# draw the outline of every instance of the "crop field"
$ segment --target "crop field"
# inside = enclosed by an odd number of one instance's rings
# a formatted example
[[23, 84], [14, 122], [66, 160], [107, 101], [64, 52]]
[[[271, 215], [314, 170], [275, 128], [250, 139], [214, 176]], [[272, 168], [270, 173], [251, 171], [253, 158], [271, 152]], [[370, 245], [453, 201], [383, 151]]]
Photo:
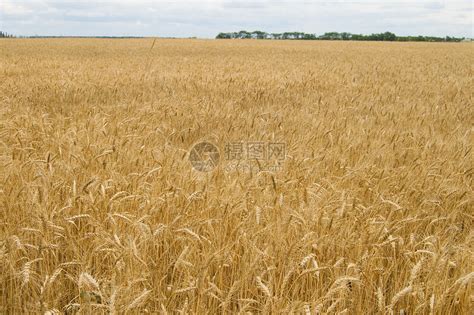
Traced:
[[119, 39], [0, 39], [0, 314], [136, 314], [140, 313], [183, 314], [287, 313], [308, 314], [466, 314], [473, 310], [474, 253], [473, 200], [474, 53], [472, 43], [410, 43], [298, 41]]

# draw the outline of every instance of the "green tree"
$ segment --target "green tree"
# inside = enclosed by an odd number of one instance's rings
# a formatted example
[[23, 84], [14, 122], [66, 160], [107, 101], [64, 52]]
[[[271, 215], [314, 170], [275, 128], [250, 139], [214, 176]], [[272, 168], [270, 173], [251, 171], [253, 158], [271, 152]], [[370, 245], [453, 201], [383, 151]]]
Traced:
[[396, 36], [394, 33], [389, 32], [385, 32], [383, 35], [383, 40], [386, 41], [395, 41], [397, 37]]
[[230, 39], [231, 37], [232, 36], [228, 33], [219, 33], [216, 37], [216, 39]]

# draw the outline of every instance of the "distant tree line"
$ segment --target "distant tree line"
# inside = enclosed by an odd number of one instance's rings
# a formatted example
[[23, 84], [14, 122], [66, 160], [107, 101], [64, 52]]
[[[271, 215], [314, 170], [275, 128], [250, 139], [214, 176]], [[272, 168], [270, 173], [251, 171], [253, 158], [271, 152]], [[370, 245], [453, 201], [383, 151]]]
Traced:
[[311, 34], [300, 32], [270, 33], [259, 31], [247, 32], [249, 31], [239, 31], [241, 32], [220, 33], [215, 37], [218, 39], [267, 39], [290, 40], [343, 40], [366, 41], [399, 41], [403, 42], [407, 41], [430, 42], [459, 42], [464, 40], [464, 38], [449, 37], [417, 36], [398, 36], [390, 32], [379, 33], [367, 35], [357, 34], [353, 34], [345, 32], [340, 33], [336, 32], [328, 32], [322, 35]]
[[0, 38], [13, 38], [14, 36], [10, 34], [8, 34], [5, 32], [0, 31]]

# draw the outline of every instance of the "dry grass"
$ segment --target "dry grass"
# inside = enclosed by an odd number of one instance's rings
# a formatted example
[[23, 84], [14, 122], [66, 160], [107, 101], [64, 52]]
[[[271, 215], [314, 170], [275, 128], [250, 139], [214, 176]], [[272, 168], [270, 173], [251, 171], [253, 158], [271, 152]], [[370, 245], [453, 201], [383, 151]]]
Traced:
[[[377, 43], [158, 40], [150, 51], [152, 40], [0, 40], [0, 313], [180, 313], [293, 312], [297, 313], [468, 314], [473, 302], [473, 160], [473, 52], [471, 44]], [[284, 141], [289, 153], [281, 172], [224, 172], [221, 165], [207, 176], [194, 172], [186, 158], [190, 147], [199, 140], [213, 141], [221, 148], [230, 141]]]

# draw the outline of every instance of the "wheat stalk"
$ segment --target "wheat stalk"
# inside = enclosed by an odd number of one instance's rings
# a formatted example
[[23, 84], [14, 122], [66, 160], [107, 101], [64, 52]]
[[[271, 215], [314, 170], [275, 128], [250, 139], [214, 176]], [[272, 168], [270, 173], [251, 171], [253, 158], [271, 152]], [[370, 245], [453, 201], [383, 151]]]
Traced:
[[272, 296], [272, 294], [269, 288], [263, 283], [262, 279], [258, 276], [256, 278], [256, 282], [258, 287], [267, 297], [271, 298]]
[[144, 304], [152, 291], [150, 290], [146, 290], [146, 289], [138, 296], [127, 306], [125, 310], [128, 311], [138, 307]]

